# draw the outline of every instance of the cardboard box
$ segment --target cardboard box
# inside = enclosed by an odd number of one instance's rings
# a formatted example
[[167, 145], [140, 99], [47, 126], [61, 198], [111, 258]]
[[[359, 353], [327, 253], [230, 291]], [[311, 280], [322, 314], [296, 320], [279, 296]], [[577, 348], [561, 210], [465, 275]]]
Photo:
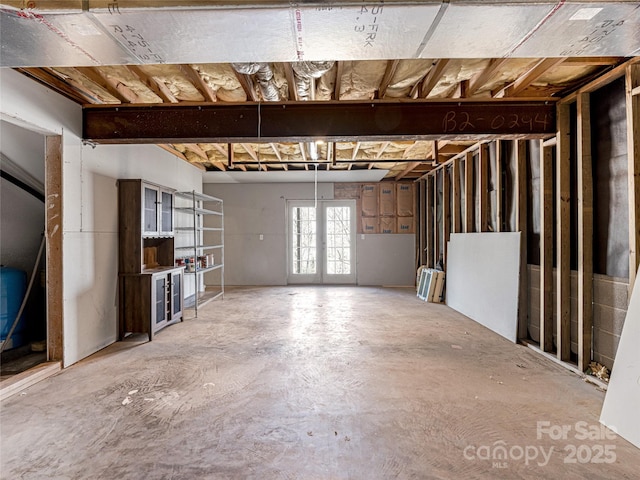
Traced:
[[414, 207], [415, 203], [414, 194], [414, 183], [396, 183], [396, 198], [397, 206], [396, 212], [397, 216], [410, 217], [414, 215]]
[[379, 215], [385, 217], [392, 216], [396, 216], [395, 193], [395, 183], [381, 183], [379, 188], [380, 192], [379, 211]]
[[379, 223], [377, 217], [361, 217], [360, 226], [360, 231], [357, 233], [366, 234], [375, 234], [379, 233]]
[[378, 184], [361, 184], [361, 213], [363, 217], [376, 217], [378, 214]]
[[411, 234], [415, 233], [414, 221], [414, 217], [397, 217], [397, 226], [396, 233], [403, 234]]
[[396, 234], [396, 217], [380, 217], [379, 221], [380, 225], [380, 233], [387, 234]]

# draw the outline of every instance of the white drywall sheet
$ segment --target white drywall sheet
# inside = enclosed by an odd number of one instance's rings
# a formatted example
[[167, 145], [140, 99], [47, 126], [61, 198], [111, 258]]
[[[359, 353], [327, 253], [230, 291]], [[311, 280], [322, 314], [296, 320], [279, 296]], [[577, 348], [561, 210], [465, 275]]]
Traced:
[[513, 342], [517, 342], [517, 316], [519, 285], [520, 247], [520, 232], [514, 233], [479, 233], [451, 234], [448, 248], [447, 269], [446, 302], [451, 307]]
[[640, 352], [638, 348], [638, 340], [640, 336], [640, 280], [636, 280], [627, 313], [614, 363], [610, 381], [605, 398], [599, 421], [639, 448], [640, 448]]

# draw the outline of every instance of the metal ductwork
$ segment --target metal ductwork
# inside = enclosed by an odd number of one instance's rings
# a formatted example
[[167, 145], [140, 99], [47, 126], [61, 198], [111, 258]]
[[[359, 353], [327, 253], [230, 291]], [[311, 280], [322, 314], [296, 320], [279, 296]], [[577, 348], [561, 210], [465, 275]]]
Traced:
[[301, 62], [296, 62], [291, 65], [295, 75], [296, 89], [299, 100], [313, 100], [316, 93], [312, 91], [312, 84], [311, 80], [319, 78], [332, 68], [335, 63], [334, 61], [305, 61]]
[[268, 63], [232, 63], [232, 66], [236, 72], [249, 75], [255, 75], [256, 81], [257, 79], [264, 101], [280, 101], [280, 94], [274, 79], [273, 71]]

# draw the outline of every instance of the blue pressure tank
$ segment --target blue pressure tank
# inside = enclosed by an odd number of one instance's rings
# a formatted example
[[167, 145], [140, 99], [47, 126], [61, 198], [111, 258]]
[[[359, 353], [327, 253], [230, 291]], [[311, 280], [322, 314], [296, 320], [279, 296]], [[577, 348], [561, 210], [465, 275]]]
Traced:
[[[27, 277], [25, 272], [14, 268], [2, 266], [0, 269], [0, 339], [4, 342], [20, 309], [26, 290], [26, 283]], [[25, 330], [26, 326], [25, 317], [23, 313], [9, 341], [7, 348], [15, 348], [23, 345], [26, 340]]]

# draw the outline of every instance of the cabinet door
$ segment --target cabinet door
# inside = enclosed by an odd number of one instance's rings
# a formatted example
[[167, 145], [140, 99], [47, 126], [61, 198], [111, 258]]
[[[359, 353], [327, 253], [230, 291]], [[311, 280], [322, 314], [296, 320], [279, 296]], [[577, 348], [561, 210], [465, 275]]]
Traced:
[[159, 230], [161, 235], [173, 235], [173, 195], [171, 192], [161, 191], [161, 209], [160, 228]]
[[153, 312], [153, 319], [154, 325], [152, 325], [152, 330], [154, 330], [163, 323], [167, 323], [168, 317], [167, 284], [168, 278], [166, 274], [153, 275], [152, 296], [153, 300], [152, 304]]
[[143, 217], [142, 219], [143, 223], [142, 227], [143, 235], [148, 236], [154, 236], [158, 235], [159, 229], [159, 215], [160, 193], [158, 188], [147, 185], [143, 185]]
[[182, 270], [177, 270], [179, 271], [174, 271], [171, 275], [171, 319], [174, 320], [180, 319], [182, 317], [183, 301], [183, 274]]

